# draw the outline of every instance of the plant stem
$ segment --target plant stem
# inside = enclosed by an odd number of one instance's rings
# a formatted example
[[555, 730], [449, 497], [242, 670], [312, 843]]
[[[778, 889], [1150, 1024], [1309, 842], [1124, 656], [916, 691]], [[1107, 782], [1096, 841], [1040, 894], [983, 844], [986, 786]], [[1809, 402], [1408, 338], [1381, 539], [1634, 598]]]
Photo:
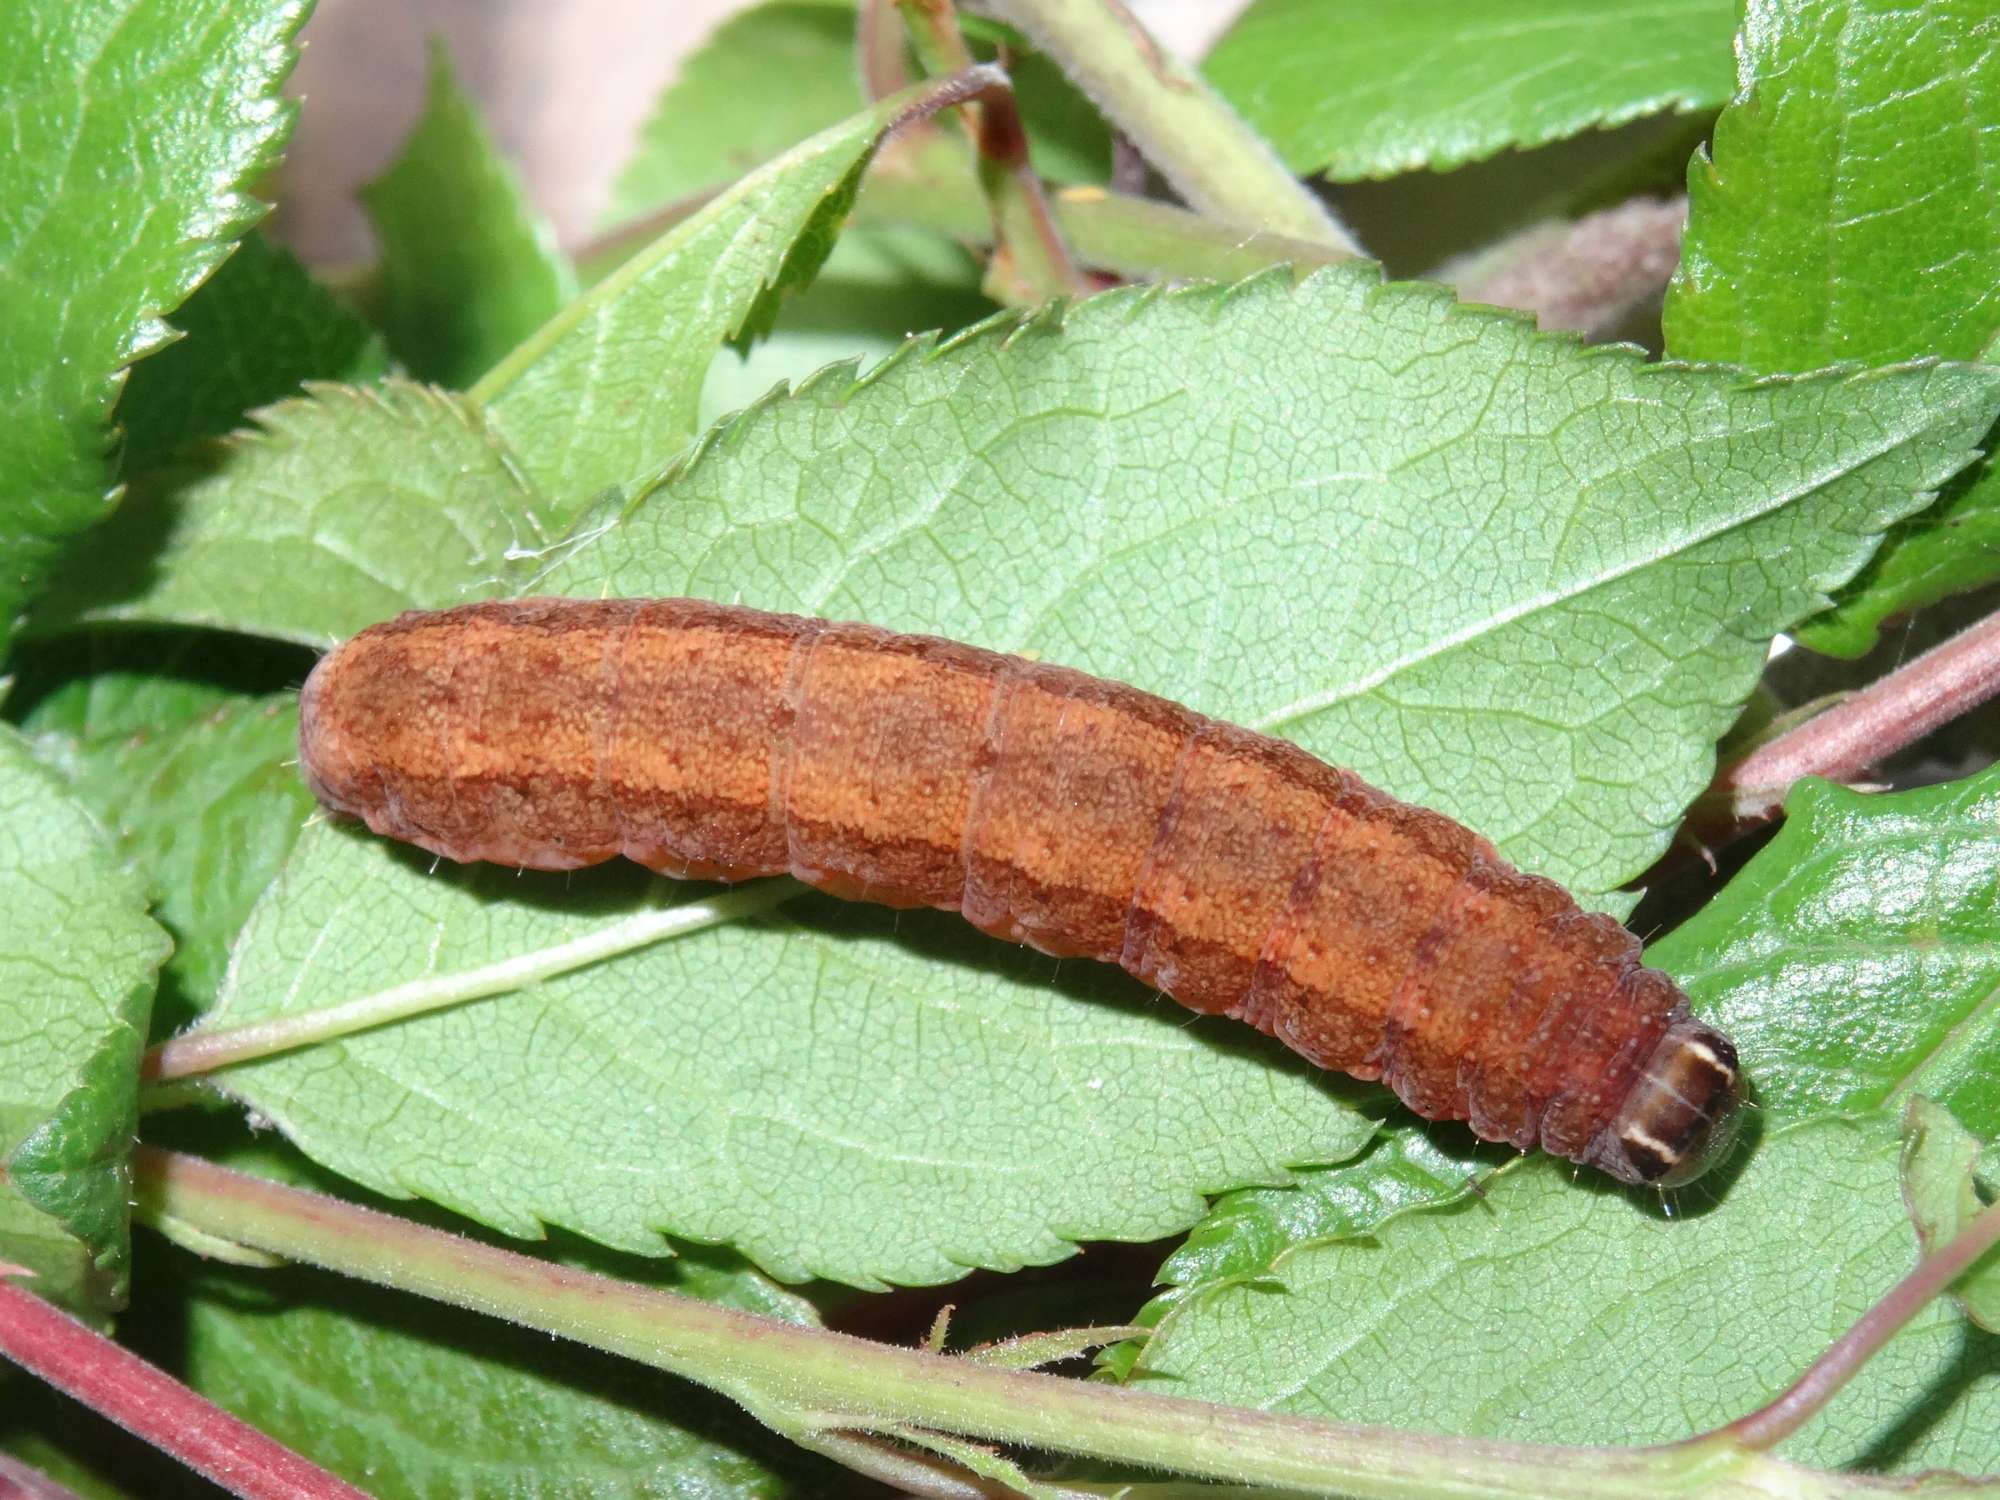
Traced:
[[1806, 775], [1851, 782], [1872, 766], [2000, 693], [2000, 612], [1995, 613], [1874, 683], [1721, 768], [1688, 819], [1679, 845], [1708, 851], [1777, 816], [1792, 785]]
[[1722, 1439], [1746, 1449], [1767, 1450], [1784, 1441], [1820, 1411], [1884, 1344], [2000, 1241], [2000, 1203], [1987, 1207], [1937, 1252], [1921, 1260], [1915, 1269], [1879, 1300], [1782, 1394], [1765, 1406], [1705, 1436], [1689, 1440], [1691, 1446]]
[[792, 1435], [800, 1445], [894, 1489], [899, 1495], [920, 1497], [924, 1500], [1003, 1500], [1014, 1491], [985, 1482], [933, 1454], [913, 1452], [876, 1438], [830, 1432]]
[[154, 1046], [142, 1060], [141, 1079], [156, 1083], [207, 1073], [219, 1068], [326, 1041], [421, 1014], [517, 990], [644, 946], [764, 912], [799, 892], [796, 882], [780, 879], [745, 885], [700, 901], [635, 913], [576, 939], [459, 972], [427, 977], [346, 1001], [239, 1025], [198, 1030]]
[[[1235, 280], [1276, 265], [1290, 265], [1302, 272], [1354, 258], [1351, 253], [1276, 233], [1256, 232], [1152, 200], [1086, 186], [1057, 191], [1050, 205], [1058, 230], [1083, 264], [1135, 280]], [[857, 201], [856, 223], [907, 223], [968, 242], [989, 241], [992, 229], [983, 212], [963, 144], [938, 137], [902, 140], [878, 157]]]
[[1720, 773], [1716, 784], [1733, 795], [1739, 815], [1773, 812], [1793, 782], [1806, 774], [1846, 781], [2000, 693], [2000, 612], [1995, 613], [1802, 725], [1761, 746]]
[[0, 1496], [10, 1500], [82, 1500], [74, 1492], [4, 1452], [0, 1452]]
[[689, 1378], [733, 1397], [772, 1425], [808, 1440], [920, 1430], [1143, 1464], [1151, 1468], [1305, 1493], [1402, 1500], [1441, 1495], [1632, 1500], [1664, 1494], [1857, 1496], [1895, 1493], [1893, 1482], [1803, 1469], [1726, 1442], [1635, 1449], [1565, 1448], [1406, 1433], [1155, 1395], [1029, 1372], [1015, 1372], [746, 1314], [676, 1294], [620, 1282], [463, 1239], [324, 1196], [237, 1173], [191, 1157], [141, 1146], [133, 1158], [140, 1216], [168, 1215], [224, 1239], [535, 1327]]
[[856, 23], [856, 68], [865, 97], [873, 103], [899, 91], [909, 83], [905, 67], [901, 27], [893, 22], [893, 12], [896, 0], [860, 0]]
[[1360, 248], [1315, 194], [1296, 179], [1264, 141], [1242, 121], [1198, 75], [1167, 54], [1118, 0], [988, 0], [987, 8], [1022, 29], [1037, 47], [1051, 56], [1193, 207], [1218, 218], [1326, 246], [1346, 256], [1359, 256]]
[[[976, 107], [975, 132], [978, 182], [991, 211], [995, 248], [987, 284], [1002, 301], [1034, 303], [1062, 296], [1083, 296], [1096, 289], [1075, 264], [1052, 217], [1041, 184], [1029, 161], [1027, 139], [1012, 92], [994, 91]], [[955, 74], [973, 66], [975, 61], [964, 41], [951, 0], [899, 0], [921, 63], [935, 75]]]
[[1610, 337], [1648, 305], [1656, 306], [1679, 262], [1679, 253], [1687, 206], [1685, 196], [1666, 199], [1643, 195], [1572, 221], [1545, 222], [1508, 237], [1485, 252], [1441, 267], [1436, 277], [1457, 289], [1462, 300], [1509, 307], [1534, 314], [1543, 329], [1575, 331], [1590, 341]]
[[[204, 1398], [144, 1360], [10, 1280], [0, 1279], [0, 1353], [245, 1500], [367, 1500], [365, 1494]], [[0, 1277], [19, 1268], [0, 1266]]]

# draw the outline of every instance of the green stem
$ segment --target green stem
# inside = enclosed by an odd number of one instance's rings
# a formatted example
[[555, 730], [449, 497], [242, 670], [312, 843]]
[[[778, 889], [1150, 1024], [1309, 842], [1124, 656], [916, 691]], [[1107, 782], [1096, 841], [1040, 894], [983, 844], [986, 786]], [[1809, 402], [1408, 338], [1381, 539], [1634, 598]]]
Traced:
[[1402, 1500], [1436, 1496], [1614, 1500], [1664, 1495], [1888, 1495], [1894, 1482], [1811, 1471], [1727, 1443], [1631, 1449], [1552, 1447], [1362, 1427], [1138, 1392], [1029, 1372], [1016, 1372], [777, 1321], [519, 1255], [327, 1197], [224, 1169], [193, 1157], [141, 1146], [133, 1159], [140, 1217], [166, 1216], [240, 1244], [534, 1327], [683, 1376], [731, 1396], [780, 1428], [824, 1436], [877, 1435], [917, 1429], [1145, 1465], [1149, 1468], [1304, 1493]]
[[854, 1436], [837, 1432], [786, 1434], [806, 1448], [892, 1488], [899, 1495], [915, 1496], [927, 1500], [1003, 1500], [1015, 1491], [985, 1482], [933, 1454], [910, 1451], [877, 1438]]
[[[1134, 280], [1234, 280], [1277, 265], [1291, 265], [1300, 272], [1352, 259], [1352, 253], [1276, 233], [1251, 231], [1159, 202], [1090, 186], [1057, 191], [1049, 205], [1058, 229], [1080, 262]], [[903, 140], [880, 156], [865, 181], [856, 209], [856, 223], [908, 223], [968, 242], [990, 243], [992, 228], [982, 208], [968, 154], [961, 142], [938, 137]]]
[[[991, 211], [995, 249], [989, 272], [989, 287], [1004, 301], [1034, 303], [1058, 297], [1086, 295], [1096, 288], [1077, 267], [1052, 216], [1040, 182], [1029, 161], [1027, 139], [1012, 92], [993, 92], [975, 107], [975, 133], [978, 183]], [[956, 74], [975, 65], [950, 0], [899, 0], [920, 62], [934, 75]]]
[[790, 880], [770, 880], [748, 885], [699, 901], [639, 912], [571, 940], [462, 971], [430, 976], [346, 1001], [239, 1025], [197, 1030], [153, 1047], [142, 1062], [142, 1078], [153, 1084], [210, 1072], [216, 1069], [326, 1041], [421, 1014], [511, 992], [650, 944], [759, 914], [798, 893], [799, 887]]
[[1327, 246], [1349, 257], [1361, 255], [1360, 247], [1313, 192], [1296, 179], [1264, 141], [1242, 121], [1198, 75], [1164, 52], [1119, 0], [988, 0], [987, 8], [1020, 28], [1038, 48], [1050, 55], [1192, 206], [1214, 217]]

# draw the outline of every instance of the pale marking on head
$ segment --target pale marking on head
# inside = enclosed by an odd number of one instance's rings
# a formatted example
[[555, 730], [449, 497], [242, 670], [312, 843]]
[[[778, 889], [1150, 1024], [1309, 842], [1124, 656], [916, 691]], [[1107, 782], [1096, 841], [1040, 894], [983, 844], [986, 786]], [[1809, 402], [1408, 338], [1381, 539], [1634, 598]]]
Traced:
[[1671, 1163], [1680, 1161], [1682, 1154], [1658, 1139], [1637, 1123], [1628, 1123], [1620, 1133], [1621, 1139], [1629, 1145], [1635, 1145], [1654, 1152], [1662, 1159]]
[[1706, 1042], [1698, 1038], [1690, 1037], [1682, 1039], [1681, 1045], [1684, 1050], [1693, 1052], [1713, 1067], [1726, 1078], [1733, 1079], [1736, 1075], [1736, 1070], [1724, 1062]]

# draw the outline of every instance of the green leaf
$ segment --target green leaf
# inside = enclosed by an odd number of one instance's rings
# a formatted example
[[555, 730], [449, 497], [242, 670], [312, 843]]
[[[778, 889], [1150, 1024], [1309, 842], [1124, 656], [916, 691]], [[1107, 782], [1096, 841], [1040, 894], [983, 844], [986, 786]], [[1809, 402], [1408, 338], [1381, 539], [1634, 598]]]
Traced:
[[305, 0], [12, 0], [0, 10], [0, 128], [8, 144], [0, 170], [0, 282], [9, 288], [0, 358], [0, 604], [0, 648], [66, 538], [100, 520], [113, 502], [110, 420], [128, 366], [172, 336], [163, 321], [263, 211], [243, 186], [270, 165], [292, 117], [277, 91], [296, 54], [290, 41], [309, 7]]
[[1344, 1168], [1303, 1174], [1296, 1187], [1284, 1190], [1251, 1188], [1220, 1199], [1211, 1214], [1163, 1266], [1160, 1279], [1177, 1288], [1264, 1272], [1282, 1251], [1309, 1239], [1355, 1237], [1411, 1206], [1447, 1204], [1474, 1193], [1493, 1171], [1518, 1159], [1516, 1151], [1438, 1127], [1428, 1131], [1398, 1128], [1385, 1130], [1362, 1158]]
[[[1247, 1181], [1283, 1181], [1290, 1163], [1339, 1159], [1370, 1132], [1307, 1067], [1239, 1028], [1202, 1028], [1106, 966], [1065, 964], [992, 943], [943, 914], [891, 913], [808, 898], [789, 917], [711, 928], [542, 982], [533, 989], [225, 1070], [217, 1080], [326, 1166], [381, 1193], [422, 1195], [519, 1236], [556, 1223], [631, 1252], [664, 1254], [660, 1235], [732, 1244], [787, 1280], [818, 1274], [862, 1285], [951, 1281], [977, 1265], [1008, 1268], [1064, 1258], [1078, 1239], [1160, 1237], [1195, 1221], [1209, 1191]], [[689, 893], [625, 866], [566, 877], [434, 868], [433, 860], [350, 829], [311, 827], [243, 936], [212, 1026], [290, 1014], [555, 945]]]
[[[1262, 1282], [1221, 1287], [1186, 1300], [1153, 1336], [1138, 1367], [1140, 1388], [1409, 1429], [1565, 1443], [1643, 1443], [1682, 1437], [1741, 1415], [1774, 1395], [1913, 1265], [1915, 1252], [1897, 1192], [1898, 1141], [1893, 1119], [1873, 1114], [1854, 1121], [1815, 1120], [1770, 1132], [1715, 1203], [1701, 1185], [1681, 1194], [1698, 1212], [1667, 1215], [1647, 1197], [1573, 1185], [1567, 1164], [1536, 1160], [1491, 1182], [1482, 1200], [1390, 1219], [1369, 1241], [1314, 1244], [1285, 1257]], [[1787, 1458], [1824, 1467], [1990, 1471], [2000, 1459], [2000, 1341], [1970, 1337], [1955, 1308], [1934, 1304], [1867, 1365], [1826, 1414], [1784, 1445]]]
[[44, 633], [104, 620], [218, 627], [320, 646], [408, 607], [442, 607], [480, 591], [505, 590], [521, 553], [541, 545], [540, 502], [470, 400], [393, 379], [373, 388], [326, 386], [257, 414], [258, 427], [210, 448], [206, 468], [165, 471], [135, 491], [116, 517], [64, 570], [63, 585], [34, 623]]
[[[1963, 1231], [1984, 1206], [1976, 1176], [1981, 1144], [1943, 1107], [1920, 1095], [1912, 1097], [1905, 1112], [1902, 1163], [1904, 1196], [1925, 1255], [1933, 1254]], [[1990, 1332], [2000, 1331], [2000, 1254], [1988, 1253], [1953, 1286], [1954, 1297], [1972, 1320]]]
[[1700, 152], [1689, 170], [1690, 220], [1682, 264], [1665, 316], [1670, 348], [1679, 357], [1730, 361], [1760, 370], [1804, 369], [1840, 362], [1882, 363], [1922, 355], [1976, 359], [2000, 327], [2000, 107], [2000, 68], [1987, 0], [1928, 0], [1917, 7], [1888, 0], [1749, 0], [1736, 99], [1716, 122], [1712, 157]]
[[[1404, 1117], [1387, 1126], [1364, 1153], [1351, 1162], [1301, 1171], [1291, 1186], [1249, 1188], [1223, 1195], [1162, 1265], [1154, 1281], [1166, 1289], [1148, 1300], [1133, 1321], [1148, 1327], [1155, 1326], [1193, 1290], [1225, 1281], [1263, 1276], [1283, 1254], [1311, 1240], [1361, 1237], [1395, 1214], [1418, 1207], [1447, 1205], [1481, 1192], [1491, 1174], [1521, 1158], [1512, 1148], [1478, 1141], [1468, 1130], [1449, 1126], [1422, 1126]], [[1128, 1375], [1143, 1346], [1129, 1342], [1107, 1349], [1098, 1363], [1122, 1379]]]
[[1730, 90], [1730, 40], [1737, 22], [1737, 0], [1533, 0], [1471, 12], [1456, 0], [1405, 0], [1388, 7], [1363, 0], [1256, 0], [1202, 63], [1207, 77], [1299, 174], [1318, 172], [1336, 181], [1378, 178], [1418, 169], [1441, 170], [1667, 110], [1697, 111], [1723, 104]]
[[[730, 1402], [651, 1372], [503, 1322], [357, 1283], [343, 1283], [337, 1303], [327, 1298], [321, 1273], [213, 1270], [176, 1251], [171, 1257], [185, 1304], [185, 1376], [195, 1388], [301, 1453], [385, 1500], [422, 1500], [439, 1495], [677, 1500], [685, 1495], [724, 1500], [835, 1493], [840, 1474], [775, 1441]], [[755, 1273], [710, 1271], [690, 1286], [671, 1276], [666, 1285], [712, 1299], [735, 1283], [754, 1293]]]
[[130, 1145], [136, 1126], [138, 1067], [155, 975], [170, 945], [147, 915], [140, 883], [118, 869], [101, 831], [65, 792], [56, 774], [34, 762], [18, 733], [0, 726], [0, 1170], [0, 1261], [33, 1270], [35, 1290], [78, 1311], [101, 1314], [123, 1303], [129, 1256]]
[[[1836, 594], [1833, 607], [1793, 632], [1800, 643], [1831, 656], [1861, 657], [1874, 647], [1884, 626], [1957, 593], [1984, 586], [2000, 574], [1993, 558], [2000, 553], [2000, 468], [1990, 456], [1944, 485], [1936, 505], [1891, 529], [1881, 551], [1847, 588]], [[1989, 434], [1989, 454], [1997, 440]]]
[[855, 9], [850, 0], [767, 0], [733, 14], [680, 62], [677, 80], [659, 97], [613, 190], [606, 222], [625, 221], [693, 193], [731, 183], [806, 138], [848, 117], [865, 102], [855, 71]]
[[962, 249], [924, 233], [903, 228], [855, 226], [842, 235], [817, 280], [785, 305], [771, 333], [748, 350], [721, 350], [707, 373], [699, 406], [703, 425], [751, 404], [780, 385], [798, 383], [835, 362], [861, 360], [865, 368], [901, 349], [911, 328], [961, 329], [992, 314], [993, 304], [979, 291], [980, 269]]
[[200, 714], [68, 736], [45, 726], [54, 715], [46, 709], [26, 722], [38, 755], [63, 767], [78, 798], [111, 831], [118, 854], [143, 874], [157, 915], [176, 942], [155, 1010], [155, 1033], [180, 1029], [214, 1001], [232, 942], [288, 854], [314, 804], [296, 772], [297, 700], [289, 694], [264, 698], [226, 697]]
[[[1279, 731], [1409, 797], [1444, 806], [1599, 901], [1657, 856], [1777, 631], [1866, 553], [1872, 534], [1963, 460], [2000, 398], [2000, 371], [1933, 369], [1747, 386], [1725, 373], [1658, 369], [1354, 270], [1188, 293], [1123, 292], [906, 351], [860, 383], [838, 369], [725, 425], [616, 525], [592, 527], [534, 587], [540, 592], [718, 595], [1025, 649], [1166, 692], [1215, 714]], [[1164, 1235], [1201, 1213], [1200, 1193], [1286, 1180], [1286, 1168], [1350, 1156], [1374, 1122], [1250, 1033], [1146, 1005], [1111, 971], [1011, 952], [949, 919], [806, 902], [789, 915], [690, 935], [509, 996], [230, 1070], [227, 1085], [330, 1167], [382, 1190], [423, 1193], [519, 1234], [547, 1220], [638, 1250], [654, 1228], [737, 1244], [778, 1274], [913, 1281], [1061, 1256], [1072, 1238]], [[547, 947], [673, 891], [619, 895], [618, 877], [433, 876], [429, 859], [332, 829], [304, 839], [244, 938], [217, 1026], [316, 1008]]]
[[694, 433], [703, 376], [724, 341], [754, 338], [768, 329], [782, 295], [808, 285], [831, 248], [866, 163], [883, 131], [924, 97], [923, 86], [892, 97], [813, 137], [742, 180], [619, 267], [512, 353], [474, 388], [494, 428], [512, 447], [534, 484], [551, 498], [552, 519], [571, 520], [604, 490], [631, 484], [672, 457]]
[[[1914, 7], [1896, 0], [1750, 0], [1743, 33], [1737, 98], [1716, 123], [1712, 159], [1699, 154], [1690, 169], [1690, 217], [1680, 272], [1668, 298], [1664, 323], [1669, 352], [1680, 358], [1728, 361], [1765, 371], [1810, 369], [1841, 362], [1879, 364], [1920, 355], [1982, 358], [2000, 329], [2000, 63], [1988, 0], [1930, 0]], [[1989, 466], [1955, 485], [1940, 506], [1902, 528], [1834, 610], [1799, 633], [1806, 645], [1846, 656], [1864, 653], [1884, 619], [2000, 575], [2000, 477]]]
[[397, 357], [414, 377], [457, 389], [469, 385], [576, 295], [576, 273], [556, 246], [553, 230], [536, 209], [453, 75], [442, 43], [433, 46], [425, 109], [393, 165], [359, 192], [382, 246], [381, 283], [384, 330]]
[[127, 431], [122, 470], [129, 475], [153, 468], [196, 440], [220, 436], [242, 425], [249, 410], [297, 394], [304, 383], [316, 380], [364, 381], [379, 376], [387, 366], [380, 342], [358, 317], [337, 302], [288, 251], [275, 248], [260, 233], [252, 233], [171, 319], [181, 337], [134, 368], [116, 413]]
[[1695, 1007], [1735, 1039], [1759, 1102], [1772, 1118], [1788, 1119], [1895, 1104], [1915, 1089], [1940, 1102], [1985, 1139], [2000, 1135], [2000, 845], [2000, 769], [1963, 780], [1890, 796], [1868, 796], [1815, 780], [1794, 788], [1780, 833], [1700, 913], [1649, 949], [1648, 960], [1676, 976]]
[[1439, 807], [1497, 841], [1510, 857], [1604, 902], [1653, 861], [1713, 767], [1713, 745], [1759, 673], [1769, 636], [1809, 610], [1866, 556], [1878, 531], [1966, 461], [2000, 394], [2000, 372], [1974, 368], [1749, 386], [1725, 374], [1644, 367], [1626, 350], [1587, 350], [1419, 284], [1386, 286], [1362, 267], [1321, 273], [1296, 291], [1282, 275], [1193, 293], [1117, 292], [1023, 322], [1003, 319], [941, 347], [922, 340], [860, 382], [837, 369], [715, 432], [623, 521], [584, 539], [535, 584], [539, 591], [587, 596], [692, 594], [918, 629], [1075, 665], [1300, 743], [1404, 797]]

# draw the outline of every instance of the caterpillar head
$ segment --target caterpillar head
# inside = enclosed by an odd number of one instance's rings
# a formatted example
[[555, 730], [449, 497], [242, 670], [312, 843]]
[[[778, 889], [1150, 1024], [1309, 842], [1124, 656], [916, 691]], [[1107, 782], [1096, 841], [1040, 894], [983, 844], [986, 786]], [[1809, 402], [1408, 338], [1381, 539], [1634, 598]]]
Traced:
[[1742, 1078], [1735, 1049], [1724, 1035], [1682, 1010], [1663, 1033], [1619, 1110], [1593, 1143], [1589, 1159], [1620, 1181], [1665, 1189], [1689, 1183], [1727, 1156], [1741, 1122]]

